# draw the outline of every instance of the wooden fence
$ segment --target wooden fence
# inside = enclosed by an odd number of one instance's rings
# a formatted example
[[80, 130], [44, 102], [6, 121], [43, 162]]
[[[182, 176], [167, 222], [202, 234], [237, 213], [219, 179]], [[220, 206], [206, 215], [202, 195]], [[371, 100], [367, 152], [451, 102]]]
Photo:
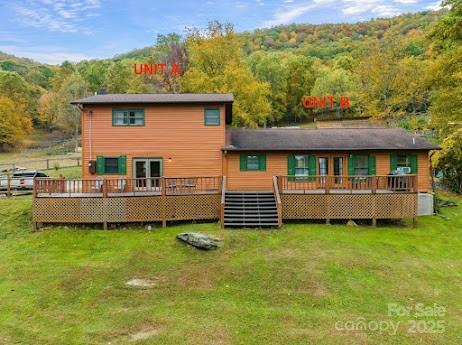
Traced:
[[61, 168], [76, 167], [81, 166], [81, 157], [66, 157], [62, 158], [56, 158], [44, 159], [30, 160], [18, 161], [4, 164], [0, 164], [0, 172], [9, 172], [9, 173], [21, 170], [47, 170]]

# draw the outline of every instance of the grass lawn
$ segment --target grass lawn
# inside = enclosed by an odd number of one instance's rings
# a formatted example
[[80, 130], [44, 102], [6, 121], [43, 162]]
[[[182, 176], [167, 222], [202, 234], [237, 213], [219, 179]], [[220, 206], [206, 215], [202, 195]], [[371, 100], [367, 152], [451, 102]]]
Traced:
[[[139, 228], [127, 228], [108, 231], [68, 227], [52, 227], [33, 234], [30, 224], [31, 198], [22, 197], [0, 202], [0, 344], [285, 344], [461, 344], [462, 336], [462, 206], [443, 209], [443, 216], [419, 218], [418, 228], [394, 226], [372, 228], [317, 224], [289, 224], [278, 230], [266, 231], [244, 230], [221, 230], [217, 224], [200, 224], [182, 225], [149, 231]], [[201, 231], [224, 238], [223, 247], [216, 251], [206, 252], [195, 250], [175, 240], [175, 235], [183, 231]], [[413, 308], [420, 302], [428, 307], [437, 305], [446, 307], [444, 315], [422, 317], [409, 316], [388, 315], [388, 303]], [[124, 283], [131, 278], [149, 279], [156, 284], [153, 288], [143, 289], [128, 287]], [[367, 323], [367, 331], [350, 330], [359, 319]], [[384, 326], [392, 323], [398, 326], [396, 334]], [[423, 331], [438, 331], [442, 321], [445, 330], [441, 333], [427, 333]], [[381, 321], [382, 333], [375, 328]], [[454, 198], [461, 206], [462, 198]]]
[[22, 162], [32, 160], [37, 160], [56, 159], [78, 157], [82, 156], [80, 153], [64, 154], [50, 154], [47, 150], [49, 149], [44, 149], [42, 150], [23, 150], [11, 152], [0, 152], [0, 164], [10, 164], [14, 162]]
[[52, 177], [58, 177], [63, 176], [68, 179], [81, 179], [82, 177], [82, 168], [81, 166], [78, 166], [74, 167], [65, 167], [57, 169], [40, 170], [44, 172], [49, 176]]

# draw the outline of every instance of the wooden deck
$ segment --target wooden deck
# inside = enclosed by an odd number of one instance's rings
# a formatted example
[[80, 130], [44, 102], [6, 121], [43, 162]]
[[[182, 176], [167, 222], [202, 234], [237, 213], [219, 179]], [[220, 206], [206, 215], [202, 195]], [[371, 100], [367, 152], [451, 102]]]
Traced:
[[[165, 227], [166, 221], [187, 220], [223, 220], [223, 196], [226, 189], [226, 177], [208, 177], [137, 179], [87, 180], [38, 179], [34, 183], [33, 224], [46, 223], [102, 223], [106, 227], [108, 223], [143, 222], [161, 222]], [[310, 177], [303, 180], [292, 176], [279, 176], [273, 178], [273, 192], [276, 196], [279, 224], [284, 220], [297, 219], [324, 219], [328, 222], [332, 219], [372, 219], [374, 224], [377, 219], [415, 218], [417, 214], [417, 191], [415, 187], [416, 177], [412, 175], [395, 177], [381, 177], [377, 176], [363, 177]]]

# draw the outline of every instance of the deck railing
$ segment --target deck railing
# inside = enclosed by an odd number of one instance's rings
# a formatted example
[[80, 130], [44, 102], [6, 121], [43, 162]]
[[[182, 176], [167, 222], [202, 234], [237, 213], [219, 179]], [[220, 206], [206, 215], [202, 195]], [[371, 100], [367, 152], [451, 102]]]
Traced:
[[310, 194], [323, 193], [327, 194], [332, 193], [369, 193], [406, 192], [415, 192], [417, 189], [417, 175], [375, 175], [373, 176], [277, 176], [280, 193], [295, 193]]
[[273, 176], [272, 180], [273, 184], [272, 185], [273, 191], [275, 198], [278, 216], [278, 227], [281, 227], [282, 225], [282, 204], [279, 190], [280, 190], [279, 186], [278, 185], [278, 178], [275, 176]]
[[212, 177], [167, 177], [145, 178], [120, 178], [98, 179], [74, 179], [52, 178], [36, 178], [34, 181], [34, 197], [106, 197], [129, 196], [156, 195], [174, 195], [197, 194], [216, 194], [221, 192], [221, 176], [214, 176]]

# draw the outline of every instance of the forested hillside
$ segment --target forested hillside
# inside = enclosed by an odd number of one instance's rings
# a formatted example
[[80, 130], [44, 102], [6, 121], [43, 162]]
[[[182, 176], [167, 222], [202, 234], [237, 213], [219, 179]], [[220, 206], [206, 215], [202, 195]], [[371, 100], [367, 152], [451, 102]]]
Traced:
[[[338, 116], [366, 115], [412, 129], [436, 128], [440, 140], [458, 131], [461, 119], [461, 46], [460, 42], [461, 0], [450, 0], [451, 9], [438, 12], [424, 12], [351, 24], [295, 24], [239, 33], [235, 33], [231, 24], [212, 22], [206, 30], [192, 29], [183, 36], [174, 33], [157, 37], [153, 45], [116, 56], [112, 59], [84, 61], [77, 63], [64, 62], [59, 66], [46, 65], [0, 52], [0, 110], [2, 117], [0, 124], [0, 147], [4, 149], [20, 145], [24, 136], [35, 128], [78, 135], [80, 122], [78, 109], [69, 105], [69, 100], [93, 94], [103, 88], [112, 93], [185, 92], [231, 92], [235, 94], [234, 125], [250, 127], [295, 124], [321, 115]], [[303, 96], [328, 96], [349, 96], [351, 108], [341, 110], [336, 103], [332, 109], [313, 110], [303, 108], [301, 100]], [[134, 63], [180, 65], [182, 75], [138, 75], [132, 72]]]
[[[69, 99], [95, 93], [103, 87], [109, 92], [131, 93], [152, 92], [233, 92], [236, 96], [235, 125], [256, 126], [296, 122], [316, 115], [302, 107], [301, 97], [305, 95], [344, 95], [350, 97], [352, 106], [347, 115], [365, 114], [385, 118], [409, 114], [427, 115], [428, 103], [427, 91], [418, 80], [413, 80], [413, 90], [399, 90], [410, 85], [403, 80], [389, 81], [391, 85], [382, 85], [389, 76], [414, 77], [415, 71], [422, 68], [428, 58], [429, 43], [426, 34], [441, 15], [438, 11], [404, 15], [389, 19], [380, 19], [354, 24], [325, 24], [321, 25], [297, 24], [235, 34], [230, 24], [211, 23], [205, 31], [191, 30], [182, 38], [176, 34], [159, 36], [153, 46], [139, 49], [104, 60], [83, 61], [75, 64], [65, 62], [60, 66], [45, 65], [26, 59], [0, 53], [0, 83], [3, 87], [0, 100], [1, 109], [6, 114], [4, 126], [10, 128], [0, 141], [4, 146], [18, 145], [24, 133], [35, 127], [74, 133], [78, 131], [78, 112], [67, 104]], [[132, 73], [133, 63], [179, 63], [183, 73], [182, 77], [162, 76], [139, 76]], [[367, 83], [374, 83], [367, 94], [361, 91]], [[389, 94], [385, 103], [381, 94], [384, 90]], [[370, 79], [374, 71], [378, 73], [375, 80]], [[367, 62], [363, 56], [376, 59]], [[402, 57], [407, 58], [398, 64]]]

